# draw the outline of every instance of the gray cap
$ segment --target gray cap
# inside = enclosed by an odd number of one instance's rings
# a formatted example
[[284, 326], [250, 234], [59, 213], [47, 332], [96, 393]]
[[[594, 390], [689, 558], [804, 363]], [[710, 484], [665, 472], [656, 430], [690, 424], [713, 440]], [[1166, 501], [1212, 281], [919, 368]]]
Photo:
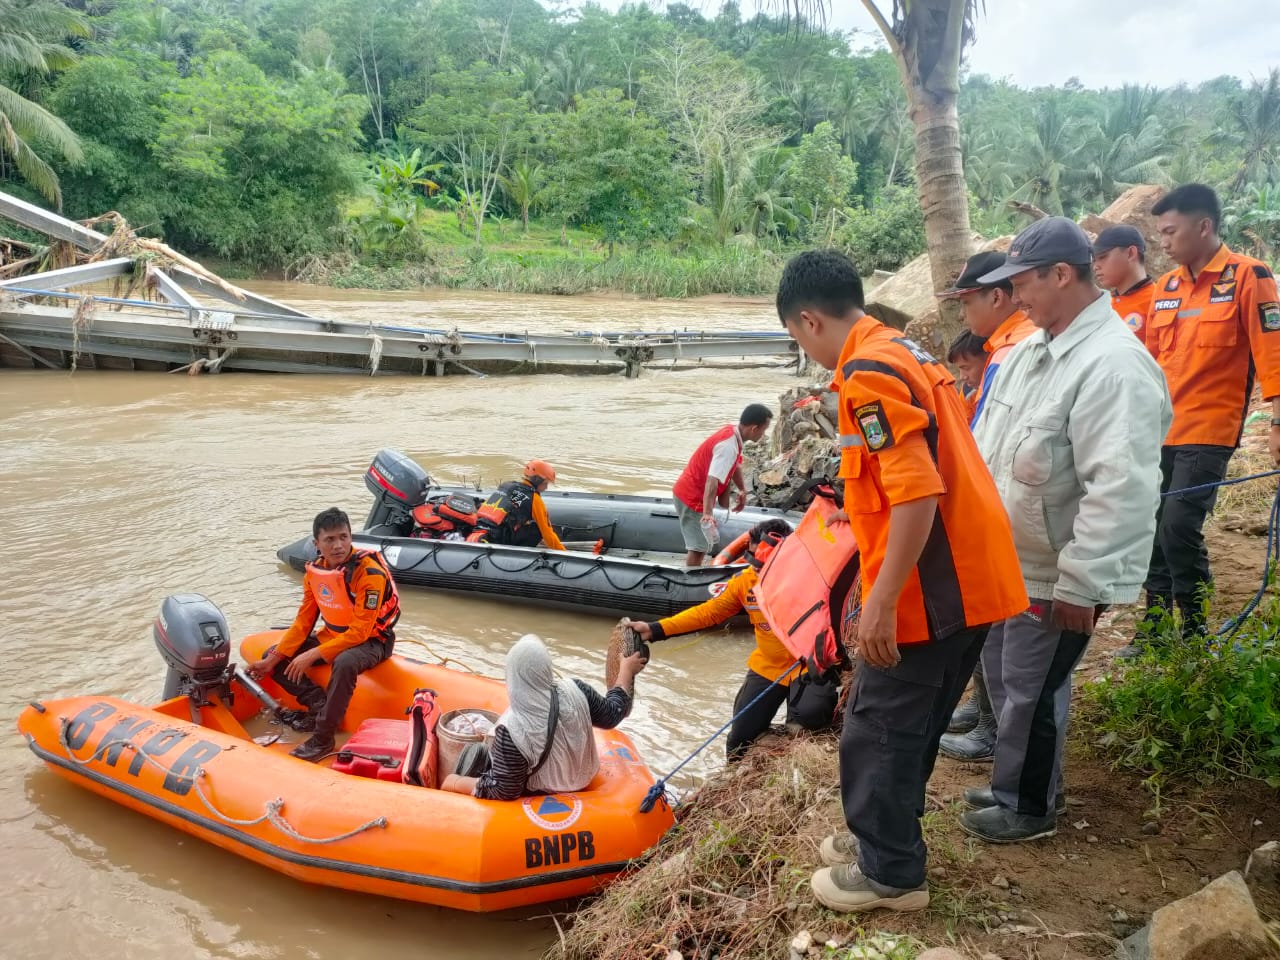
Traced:
[[995, 284], [1033, 268], [1060, 263], [1087, 265], [1092, 261], [1092, 249], [1087, 235], [1076, 223], [1066, 217], [1049, 217], [1034, 222], [1017, 235], [1011, 243], [1005, 265], [979, 278], [981, 284]]

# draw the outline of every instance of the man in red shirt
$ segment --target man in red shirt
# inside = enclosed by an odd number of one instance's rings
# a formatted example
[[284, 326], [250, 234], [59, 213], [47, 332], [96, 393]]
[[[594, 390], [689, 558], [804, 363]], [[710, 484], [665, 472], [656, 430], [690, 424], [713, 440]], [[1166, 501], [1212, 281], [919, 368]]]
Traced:
[[714, 513], [716, 505], [727, 506], [731, 482], [740, 491], [734, 509], [741, 510], [745, 507], [747, 491], [741, 468], [743, 443], [750, 441], [758, 441], [766, 435], [772, 419], [772, 411], [762, 404], [752, 403], [744, 409], [737, 425], [727, 424], [708, 437], [695, 451], [673, 487], [674, 504], [687, 554], [685, 563], [689, 566], [701, 566], [706, 554], [712, 551], [716, 539]]

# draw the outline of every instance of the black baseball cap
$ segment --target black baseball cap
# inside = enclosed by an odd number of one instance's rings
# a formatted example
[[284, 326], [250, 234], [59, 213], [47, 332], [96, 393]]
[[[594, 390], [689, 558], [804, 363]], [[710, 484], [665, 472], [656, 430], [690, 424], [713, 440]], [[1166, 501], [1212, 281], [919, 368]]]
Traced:
[[1017, 235], [1011, 243], [1005, 265], [980, 277], [979, 281], [984, 284], [995, 284], [1033, 268], [1061, 263], [1083, 266], [1092, 262], [1092, 249], [1087, 234], [1073, 221], [1064, 217], [1047, 217], [1034, 222]]
[[941, 299], [949, 299], [980, 290], [993, 288], [1000, 285], [1000, 282], [992, 283], [979, 282], [982, 276], [1003, 266], [1006, 261], [1006, 253], [999, 251], [987, 251], [973, 255], [967, 260], [963, 269], [952, 286], [938, 293], [937, 297]]
[[1119, 248], [1137, 247], [1140, 253], [1145, 253], [1146, 247], [1145, 239], [1138, 229], [1129, 225], [1117, 225], [1106, 228], [1099, 233], [1093, 245], [1093, 251], [1095, 255]]

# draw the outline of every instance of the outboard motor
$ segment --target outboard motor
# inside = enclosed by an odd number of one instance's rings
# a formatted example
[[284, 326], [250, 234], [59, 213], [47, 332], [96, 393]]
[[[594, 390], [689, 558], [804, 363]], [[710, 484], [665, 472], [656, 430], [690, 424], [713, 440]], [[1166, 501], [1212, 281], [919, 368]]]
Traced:
[[153, 627], [153, 636], [156, 646], [168, 668], [162, 696], [166, 699], [189, 694], [197, 707], [207, 699], [206, 693], [227, 689], [232, 672], [230, 664], [231, 641], [226, 619], [216, 605], [200, 594], [189, 593], [166, 596]]
[[425, 502], [427, 493], [433, 482], [427, 473], [413, 460], [395, 450], [383, 449], [375, 456], [364, 477], [365, 483], [375, 499], [365, 524], [365, 530], [371, 532], [380, 527], [393, 527], [399, 535], [408, 535], [413, 529], [412, 509]]

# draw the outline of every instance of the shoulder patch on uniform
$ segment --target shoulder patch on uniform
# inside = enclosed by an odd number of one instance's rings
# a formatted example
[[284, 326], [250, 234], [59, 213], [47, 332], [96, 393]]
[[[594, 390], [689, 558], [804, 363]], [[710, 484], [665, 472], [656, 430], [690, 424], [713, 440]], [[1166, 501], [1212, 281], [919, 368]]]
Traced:
[[378, 608], [380, 597], [380, 592], [375, 589], [369, 589], [365, 591], [364, 605], [365, 609], [373, 610]]
[[1219, 279], [1219, 283], [1229, 283], [1235, 280], [1236, 276], [1236, 270], [1237, 264], [1229, 262], [1220, 275]]
[[1268, 279], [1273, 277], [1273, 273], [1268, 266], [1261, 264], [1255, 264], [1252, 268], [1254, 275], [1257, 279]]
[[878, 451], [892, 446], [894, 442], [893, 434], [880, 402], [874, 402], [855, 408], [854, 415], [868, 447], [872, 451]]
[[1176, 310], [1180, 307], [1182, 302], [1181, 298], [1164, 298], [1153, 301], [1153, 309], [1157, 311], [1168, 310]]
[[1164, 289], [1167, 292], [1171, 292], [1175, 291], [1179, 288], [1180, 282], [1179, 277], [1175, 275], [1170, 277], [1166, 282]]
[[893, 338], [893, 342], [907, 349], [916, 360], [922, 364], [939, 363], [934, 357], [913, 341], [904, 337]]
[[1262, 331], [1267, 333], [1280, 331], [1280, 303], [1273, 301], [1268, 302], [1262, 302], [1258, 304], [1259, 319]]

